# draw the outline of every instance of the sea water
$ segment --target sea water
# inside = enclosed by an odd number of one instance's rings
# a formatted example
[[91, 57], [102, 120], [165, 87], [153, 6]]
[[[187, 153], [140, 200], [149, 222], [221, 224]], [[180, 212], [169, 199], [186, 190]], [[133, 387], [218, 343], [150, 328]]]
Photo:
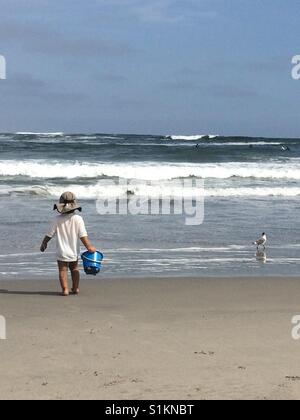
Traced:
[[[209, 136], [168, 136], [94, 134], [32, 133], [0, 134], [0, 233], [2, 239], [0, 253], [0, 278], [52, 278], [56, 272], [54, 240], [45, 254], [39, 252], [40, 243], [54, 215], [52, 208], [62, 192], [70, 190], [76, 194], [83, 207], [83, 214], [92, 241], [105, 255], [103, 277], [212, 276], [297, 276], [300, 262], [300, 239], [298, 221], [300, 190], [300, 140]], [[202, 224], [187, 226], [183, 215], [156, 215], [152, 214], [134, 215], [102, 215], [97, 212], [96, 199], [127, 199], [129, 192], [131, 197], [167, 198], [173, 195], [176, 201], [183, 191], [174, 189], [174, 181], [200, 180], [204, 181], [204, 220]], [[267, 249], [258, 253], [252, 243], [265, 231], [269, 239]]]

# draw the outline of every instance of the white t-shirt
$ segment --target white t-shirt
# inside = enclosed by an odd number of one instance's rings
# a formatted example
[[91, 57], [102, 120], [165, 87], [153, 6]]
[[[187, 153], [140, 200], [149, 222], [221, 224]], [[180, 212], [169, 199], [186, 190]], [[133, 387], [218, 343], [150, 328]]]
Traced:
[[56, 216], [51, 228], [47, 235], [48, 237], [52, 238], [56, 235], [57, 253], [57, 260], [67, 262], [72, 262], [77, 261], [80, 254], [80, 239], [88, 236], [86, 230], [84, 221], [82, 217], [76, 214], [72, 213], [73, 214], [64, 214]]

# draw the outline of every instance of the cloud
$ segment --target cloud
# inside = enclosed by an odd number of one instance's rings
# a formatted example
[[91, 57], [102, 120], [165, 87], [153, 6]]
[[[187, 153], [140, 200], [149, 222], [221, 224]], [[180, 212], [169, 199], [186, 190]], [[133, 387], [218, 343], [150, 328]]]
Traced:
[[125, 76], [117, 74], [106, 72], [108, 73], [103, 73], [97, 74], [95, 78], [97, 81], [110, 83], [114, 84], [118, 84], [126, 81], [127, 80]]
[[285, 71], [289, 68], [290, 64], [288, 57], [271, 57], [260, 60], [247, 58], [239, 61], [221, 60], [216, 60], [206, 61], [201, 64], [201, 66], [193, 67], [185, 66], [173, 73], [173, 76], [179, 79], [190, 79], [194, 80], [200, 77], [210, 76], [213, 74], [219, 75], [226, 73], [232, 75], [236, 73], [241, 75], [244, 74], [275, 73]]
[[153, 100], [143, 97], [144, 98], [130, 97], [123, 97], [119, 95], [114, 97], [107, 98], [105, 104], [103, 104], [103, 108], [107, 109], [107, 106], [113, 110], [134, 112], [137, 113], [143, 113], [146, 109], [151, 111], [156, 104]]
[[145, 22], [160, 23], [176, 23], [180, 22], [183, 18], [183, 16], [177, 15], [172, 11], [170, 6], [170, 2], [164, 2], [160, 0], [158, 1], [153, 0], [150, 2], [141, 4], [136, 6], [133, 10], [134, 14], [141, 20]]
[[208, 87], [208, 89], [212, 95], [222, 98], [229, 99], [246, 99], [258, 97], [261, 93], [259, 91], [249, 86], [232, 85], [226, 84], [221, 84], [217, 85], [212, 85]]
[[251, 98], [256, 97], [260, 95], [259, 91], [255, 89], [250, 86], [243, 86], [225, 83], [224, 84], [200, 83], [196, 81], [190, 80], [178, 80], [174, 81], [170, 81], [164, 82], [158, 86], [160, 87], [174, 93], [178, 93], [181, 95], [190, 95], [192, 92], [196, 95], [202, 95], [206, 97], [220, 98], [229, 99], [238, 99]]
[[169, 24], [173, 24], [202, 19], [211, 19], [216, 17], [217, 13], [213, 10], [204, 8], [206, 7], [203, 1], [197, 0], [115, 0], [98, 0], [99, 5], [104, 8], [111, 8], [116, 12], [122, 8], [122, 12], [125, 8], [126, 13], [132, 17], [142, 22], [146, 23]]
[[1, 85], [2, 91], [10, 93], [10, 94], [15, 93], [19, 93], [21, 90], [26, 92], [30, 91], [31, 93], [38, 92], [48, 86], [48, 83], [43, 80], [37, 78], [30, 74], [24, 73], [17, 73], [13, 74], [10, 74], [3, 85]]
[[112, 42], [102, 39], [96, 39], [91, 37], [77, 38], [73, 38], [71, 39], [64, 37], [58, 33], [54, 34], [52, 33], [50, 37], [44, 38], [42, 42], [35, 43], [33, 46], [34, 50], [41, 53], [48, 53], [68, 55], [79, 58], [83, 56], [102, 56], [117, 57], [129, 55], [136, 52], [136, 50], [127, 44], [121, 42], [119, 43]]
[[203, 86], [196, 82], [191, 80], [185, 80], [181, 79], [183, 80], [176, 80], [163, 82], [158, 86], [161, 87], [167, 90], [174, 91], [178, 91], [182, 92], [187, 91], [203, 90], [204, 88]]
[[0, 38], [6, 45], [13, 44], [18, 46], [23, 50], [47, 54], [58, 54], [76, 57], [96, 56], [103, 55], [111, 57], [117, 57], [129, 55], [138, 51], [126, 43], [122, 42], [109, 41], [103, 38], [93, 36], [88, 34], [83, 34], [80, 38], [78, 35], [72, 36], [68, 36], [65, 32], [61, 32], [50, 25], [42, 25], [38, 23], [32, 24], [15, 21], [11, 21], [8, 23], [3, 23], [0, 27]]
[[109, 0], [109, 2], [106, 0], [98, 0], [98, 4], [102, 9], [111, 9], [117, 15], [120, 9], [128, 15], [143, 22], [158, 23], [173, 23], [178, 22], [182, 18], [179, 16], [173, 15], [172, 11], [170, 7], [170, 0], [148, 0], [150, 1], [142, 0]]
[[75, 101], [84, 101], [88, 96], [79, 92], [71, 92], [67, 90], [56, 90], [50, 83], [26, 73], [17, 73], [15, 74], [10, 74], [8, 78], [1, 85], [1, 99], [3, 103], [17, 100], [28, 105], [29, 103], [36, 102], [49, 103], [51, 102], [57, 105], [67, 104], [71, 104]]

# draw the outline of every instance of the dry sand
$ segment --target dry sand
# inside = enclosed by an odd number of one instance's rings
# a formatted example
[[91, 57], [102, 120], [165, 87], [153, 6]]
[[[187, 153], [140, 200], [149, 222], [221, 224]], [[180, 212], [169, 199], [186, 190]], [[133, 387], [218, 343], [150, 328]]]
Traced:
[[293, 315], [300, 314], [300, 281], [296, 279], [264, 279], [252, 278], [248, 279], [153, 279], [109, 280], [99, 279], [82, 283], [82, 293], [80, 297], [62, 298], [56, 294], [57, 282], [38, 281], [0, 282], [0, 315], [5, 315], [7, 322], [7, 340], [0, 340], [0, 399], [300, 399], [300, 341], [294, 341], [291, 336]]

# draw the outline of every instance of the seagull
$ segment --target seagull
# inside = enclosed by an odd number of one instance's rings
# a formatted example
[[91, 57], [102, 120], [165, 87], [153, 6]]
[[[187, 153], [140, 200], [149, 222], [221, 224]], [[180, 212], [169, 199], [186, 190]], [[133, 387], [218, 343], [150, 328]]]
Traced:
[[263, 247], [265, 250], [265, 245], [267, 241], [267, 237], [266, 233], [262, 233], [262, 236], [252, 244], [257, 246], [257, 250], [258, 250], [260, 246], [264, 246]]

